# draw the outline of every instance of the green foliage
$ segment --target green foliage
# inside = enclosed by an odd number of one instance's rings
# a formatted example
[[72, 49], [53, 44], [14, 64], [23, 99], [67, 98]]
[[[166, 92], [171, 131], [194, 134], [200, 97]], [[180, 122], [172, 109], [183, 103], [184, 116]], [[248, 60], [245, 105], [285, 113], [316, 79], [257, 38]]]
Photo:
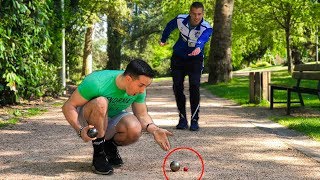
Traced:
[[[316, 55], [313, 53], [314, 47], [310, 44], [313, 44], [315, 35], [315, 30], [319, 20], [319, 5], [310, 1], [292, 0], [294, 1], [282, 0], [255, 0], [251, 1], [237, 0], [235, 3], [233, 18], [233, 27], [232, 34], [233, 38], [232, 47], [233, 54], [232, 52], [233, 67], [236, 69], [240, 69], [244, 67], [245, 60], [245, 56], [259, 52], [259, 47], [266, 47], [269, 56], [273, 56], [273, 60], [279, 57], [281, 59], [286, 58], [285, 29], [286, 21], [290, 22], [291, 43], [290, 46], [295, 45], [302, 52], [303, 58], [311, 59], [309, 58]], [[249, 62], [254, 62], [263, 57], [263, 53], [255, 57]]]
[[0, 69], [1, 74], [0, 83], [10, 88], [10, 90], [14, 91], [16, 96], [24, 98], [38, 97], [42, 96], [46, 93], [55, 94], [59, 91], [59, 87], [56, 86], [58, 75], [55, 75], [55, 71], [57, 74], [57, 68], [50, 64], [44, 61], [44, 57], [48, 51], [52, 42], [46, 27], [50, 12], [50, 11], [46, 3], [40, 0], [24, 3], [17, 0], [3, 2], [1, 12], [0, 14], [2, 21], [0, 21], [0, 60], [1, 64]]
[[272, 65], [267, 62], [263, 61], [260, 61], [254, 64], [250, 64], [252, 65], [250, 67], [254, 68], [267, 67], [271, 66]]
[[[178, 37], [178, 30], [171, 34], [166, 47], [159, 47], [160, 35], [167, 22], [179, 14], [188, 14], [191, 1], [186, 0], [171, 1], [167, 0], [103, 0], [99, 1], [69, 0], [64, 0], [64, 11], [61, 10], [61, 1], [45, 0], [24, 1], [20, 0], [0, 1], [0, 103], [17, 101], [19, 97], [26, 98], [35, 98], [47, 95], [55, 95], [61, 92], [60, 74], [62, 54], [61, 49], [62, 29], [65, 28], [67, 74], [67, 78], [75, 83], [81, 80], [82, 59], [85, 30], [87, 26], [99, 22], [109, 21], [109, 39], [101, 38], [95, 42], [93, 50], [94, 69], [103, 69], [111, 57], [116, 57], [115, 61], [121, 62], [122, 68], [131, 58], [142, 58], [148, 61], [160, 76], [168, 74], [172, 47]], [[281, 64], [286, 55], [285, 33], [282, 25], [285, 21], [285, 13], [291, 12], [292, 18], [291, 38], [292, 46], [296, 46], [301, 53], [303, 62], [313, 61], [315, 54], [315, 40], [316, 28], [320, 22], [320, 5], [314, 0], [310, 1], [292, 0], [255, 0], [249, 1], [237, 0], [234, 7], [232, 31], [232, 63], [234, 70], [246, 67], [250, 64], [260, 66], [270, 64]], [[214, 8], [215, 0], [200, 0], [205, 6], [205, 19], [213, 25]], [[210, 50], [209, 43], [206, 47], [206, 55]], [[103, 31], [100, 33], [105, 37], [107, 32]], [[107, 47], [112, 50], [118, 50], [106, 52]], [[112, 55], [117, 53], [117, 57]]]

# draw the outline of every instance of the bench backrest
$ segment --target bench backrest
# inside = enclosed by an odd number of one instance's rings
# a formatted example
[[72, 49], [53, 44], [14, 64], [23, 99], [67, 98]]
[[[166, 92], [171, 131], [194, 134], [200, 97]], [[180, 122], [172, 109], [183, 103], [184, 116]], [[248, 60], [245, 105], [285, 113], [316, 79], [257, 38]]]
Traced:
[[320, 64], [298, 64], [300, 65], [295, 65], [294, 70], [292, 74], [292, 77], [295, 79], [301, 79], [316, 80], [320, 80]]

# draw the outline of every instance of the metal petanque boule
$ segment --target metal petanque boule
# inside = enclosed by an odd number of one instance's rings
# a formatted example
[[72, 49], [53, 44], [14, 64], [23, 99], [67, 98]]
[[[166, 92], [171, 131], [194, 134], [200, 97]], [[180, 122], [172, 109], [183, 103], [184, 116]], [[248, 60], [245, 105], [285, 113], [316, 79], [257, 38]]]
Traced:
[[174, 172], [178, 171], [180, 169], [180, 165], [179, 162], [175, 161], [172, 161], [170, 164], [170, 169]]

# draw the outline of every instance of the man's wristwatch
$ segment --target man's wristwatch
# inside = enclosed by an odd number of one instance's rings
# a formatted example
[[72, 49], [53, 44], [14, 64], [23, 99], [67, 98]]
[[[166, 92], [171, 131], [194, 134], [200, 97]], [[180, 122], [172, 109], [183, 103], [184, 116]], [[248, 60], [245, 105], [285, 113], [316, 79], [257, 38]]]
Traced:
[[80, 127], [79, 132], [78, 130], [78, 135], [81, 139], [81, 133], [84, 128], [85, 127]]

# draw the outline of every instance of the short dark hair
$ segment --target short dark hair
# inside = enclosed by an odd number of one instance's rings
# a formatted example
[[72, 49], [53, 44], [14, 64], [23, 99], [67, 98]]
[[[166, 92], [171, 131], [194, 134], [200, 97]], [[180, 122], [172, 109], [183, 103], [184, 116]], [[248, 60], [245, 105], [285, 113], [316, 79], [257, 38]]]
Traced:
[[203, 11], [204, 9], [204, 5], [200, 2], [193, 2], [190, 7], [190, 11], [192, 8], [202, 8]]
[[148, 77], [153, 78], [155, 75], [155, 73], [148, 63], [143, 60], [139, 59], [134, 59], [128, 64], [125, 70], [124, 75], [129, 75], [133, 78], [138, 78], [138, 76], [143, 75], [147, 76]]

